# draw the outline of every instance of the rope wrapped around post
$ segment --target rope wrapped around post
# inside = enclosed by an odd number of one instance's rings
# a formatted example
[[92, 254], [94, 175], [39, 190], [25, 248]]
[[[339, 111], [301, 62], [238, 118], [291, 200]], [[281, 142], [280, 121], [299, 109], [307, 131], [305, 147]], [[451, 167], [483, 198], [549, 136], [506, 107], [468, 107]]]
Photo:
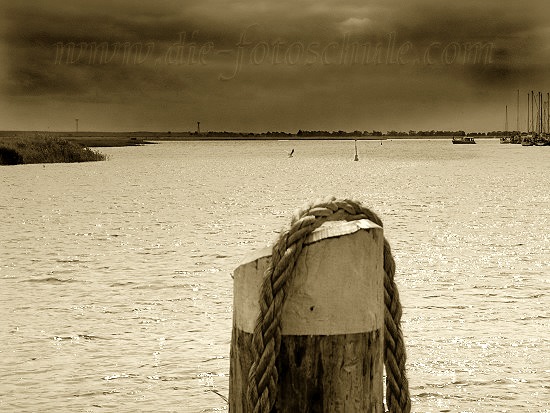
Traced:
[[[253, 362], [248, 375], [247, 398], [250, 412], [259, 413], [270, 413], [277, 398], [278, 373], [276, 364], [281, 344], [281, 315], [286, 296], [287, 287], [292, 277], [298, 257], [303, 249], [306, 238], [317, 228], [328, 221], [367, 219], [382, 227], [382, 222], [376, 214], [359, 203], [351, 200], [332, 199], [312, 205], [298, 212], [292, 219], [290, 228], [282, 232], [273, 247], [271, 263], [264, 275], [260, 295], [260, 313], [257, 320], [252, 338], [252, 350]], [[384, 301], [385, 305], [384, 318], [384, 362], [386, 370], [386, 407], [390, 413], [410, 413], [411, 407], [407, 378], [405, 369], [406, 355], [404, 342], [400, 324], [402, 309], [396, 284], [394, 283], [395, 264], [388, 241], [384, 238]]]

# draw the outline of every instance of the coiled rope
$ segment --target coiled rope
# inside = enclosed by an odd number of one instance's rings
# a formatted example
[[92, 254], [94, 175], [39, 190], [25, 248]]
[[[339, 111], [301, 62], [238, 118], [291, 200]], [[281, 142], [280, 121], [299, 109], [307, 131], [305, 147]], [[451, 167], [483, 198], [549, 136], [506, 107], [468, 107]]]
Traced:
[[[269, 413], [274, 405], [277, 397], [278, 372], [276, 364], [281, 342], [281, 315], [286, 296], [286, 290], [307, 237], [317, 228], [328, 221], [367, 219], [383, 227], [382, 220], [373, 212], [356, 201], [331, 199], [312, 205], [297, 213], [292, 219], [290, 229], [281, 233], [273, 248], [271, 262], [265, 273], [260, 294], [260, 311], [252, 338], [252, 353], [254, 361], [250, 368], [248, 378], [247, 398], [250, 413]], [[386, 371], [386, 407], [390, 413], [409, 413], [411, 408], [407, 377], [405, 369], [406, 354], [400, 323], [402, 312], [397, 287], [394, 281], [395, 264], [389, 243], [384, 238], [384, 261], [385, 313], [384, 318], [385, 330], [384, 339], [385, 343], [384, 360]]]

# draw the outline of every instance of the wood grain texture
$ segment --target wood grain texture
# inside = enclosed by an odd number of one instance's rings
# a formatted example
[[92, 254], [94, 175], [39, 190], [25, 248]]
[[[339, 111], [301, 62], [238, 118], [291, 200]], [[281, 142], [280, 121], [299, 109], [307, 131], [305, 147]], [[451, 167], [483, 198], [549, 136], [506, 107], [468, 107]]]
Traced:
[[[376, 330], [363, 333], [322, 336], [283, 336], [277, 365], [279, 376], [277, 401], [272, 412], [277, 413], [313, 412], [378, 413], [383, 412], [383, 380], [382, 331]], [[247, 376], [252, 360], [250, 349], [252, 335], [234, 327], [232, 336], [230, 370], [230, 413], [247, 413], [246, 398]]]

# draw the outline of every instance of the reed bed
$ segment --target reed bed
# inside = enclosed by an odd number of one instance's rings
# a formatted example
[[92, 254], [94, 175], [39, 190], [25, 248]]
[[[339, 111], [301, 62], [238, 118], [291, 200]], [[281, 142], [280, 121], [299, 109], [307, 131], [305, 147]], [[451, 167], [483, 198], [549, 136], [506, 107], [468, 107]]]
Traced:
[[35, 137], [17, 138], [0, 138], [0, 165], [34, 164], [39, 163], [69, 163], [78, 162], [101, 161], [106, 159], [105, 155], [93, 150], [89, 148], [67, 140], [46, 136], [33, 136]]

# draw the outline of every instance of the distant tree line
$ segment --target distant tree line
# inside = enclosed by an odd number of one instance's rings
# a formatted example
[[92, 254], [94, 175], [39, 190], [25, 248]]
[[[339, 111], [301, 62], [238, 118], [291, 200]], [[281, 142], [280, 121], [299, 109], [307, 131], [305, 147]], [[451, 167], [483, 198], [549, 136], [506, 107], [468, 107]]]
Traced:
[[296, 134], [297, 137], [328, 137], [332, 136], [343, 137], [350, 136], [348, 137], [372, 136], [383, 136], [383, 132], [374, 130], [372, 132], [366, 131], [360, 131], [356, 130], [352, 132], [347, 132], [341, 130], [337, 131], [315, 130], [310, 131], [308, 130], [300, 130]]
[[[454, 131], [437, 130], [423, 131], [410, 130], [407, 132], [401, 131], [389, 130], [384, 133], [378, 130], [366, 131], [353, 130], [349, 132], [341, 130], [336, 131], [318, 130], [304, 130], [300, 129], [295, 133], [276, 131], [268, 131], [259, 133], [249, 132], [215, 131], [207, 131], [203, 132], [193, 131], [178, 131], [154, 132], [144, 131], [122, 132], [90, 132], [86, 131], [76, 132], [56, 132], [24, 131], [0, 131], [0, 137], [30, 137], [34, 136], [38, 133], [47, 133], [48, 136], [61, 138], [82, 136], [89, 137], [95, 136], [102, 137], [118, 137], [122, 136], [131, 137], [153, 138], [158, 137], [184, 137], [197, 138], [201, 137], [214, 138], [218, 137], [225, 138], [249, 138], [253, 137], [260, 138], [269, 138], [316, 137], [373, 137], [384, 136], [407, 137], [405, 136], [417, 137], [465, 136], [466, 132], [462, 130]], [[525, 134], [525, 132], [509, 131], [491, 131], [489, 132], [471, 132], [467, 135], [474, 136], [487, 136], [489, 137], [512, 136], [516, 134]]]
[[468, 135], [475, 136], [512, 136], [517, 134], [519, 135], [524, 134], [527, 132], [511, 131], [493, 131], [489, 132], [485, 132], [487, 133], [479, 132], [473, 132]]
[[295, 134], [284, 132], [274, 131], [270, 131], [261, 133], [245, 132], [216, 131], [200, 132], [190, 132], [188, 136], [193, 136], [218, 137], [291, 137]]
[[323, 137], [328, 136], [336, 136], [340, 137], [345, 136], [355, 137], [368, 136], [464, 136], [467, 134], [463, 131], [443, 131], [439, 130], [423, 131], [415, 131], [411, 130], [407, 132], [391, 130], [384, 133], [376, 130], [370, 131], [360, 131], [356, 130], [352, 132], [346, 132], [341, 130], [332, 132], [323, 130], [316, 130], [312, 131], [306, 130], [299, 130], [296, 135], [297, 137], [321, 136]]
[[[439, 130], [419, 131], [409, 130], [408, 132], [391, 130], [384, 132], [376, 130], [368, 131], [361, 131], [357, 130], [348, 132], [341, 130], [336, 131], [318, 130], [304, 130], [300, 129], [296, 134], [286, 132], [274, 131], [269, 131], [260, 133], [246, 132], [215, 131], [203, 132], [178, 132], [177, 135], [214, 137], [295, 137], [344, 137], [389, 136], [417, 136], [421, 137], [440, 136], [466, 136], [466, 132], [462, 130], [455, 131]], [[471, 132], [467, 135], [474, 136], [501, 136], [519, 134], [519, 132], [513, 131], [492, 131], [488, 132]]]
[[[464, 136], [466, 135], [465, 131], [460, 130], [458, 131], [444, 131], [440, 130], [422, 131], [415, 131], [411, 130], [410, 132], [409, 130], [408, 136]], [[395, 136], [399, 136], [401, 135], [397, 135]]]
[[[370, 131], [360, 131], [346, 132], [341, 130], [332, 132], [323, 130], [299, 130], [296, 134], [297, 138], [301, 136], [306, 137], [317, 136], [322, 137], [339, 136], [337, 137], [347, 136], [351, 137], [370, 136], [418, 136], [422, 137], [437, 136], [466, 136], [466, 132], [462, 130], [453, 131], [443, 130], [418, 131], [410, 130], [408, 132], [400, 131], [390, 130], [385, 133], [376, 130]], [[521, 132], [513, 131], [492, 131], [488, 132], [472, 132], [467, 134], [471, 136], [501, 136], [519, 134]]]

